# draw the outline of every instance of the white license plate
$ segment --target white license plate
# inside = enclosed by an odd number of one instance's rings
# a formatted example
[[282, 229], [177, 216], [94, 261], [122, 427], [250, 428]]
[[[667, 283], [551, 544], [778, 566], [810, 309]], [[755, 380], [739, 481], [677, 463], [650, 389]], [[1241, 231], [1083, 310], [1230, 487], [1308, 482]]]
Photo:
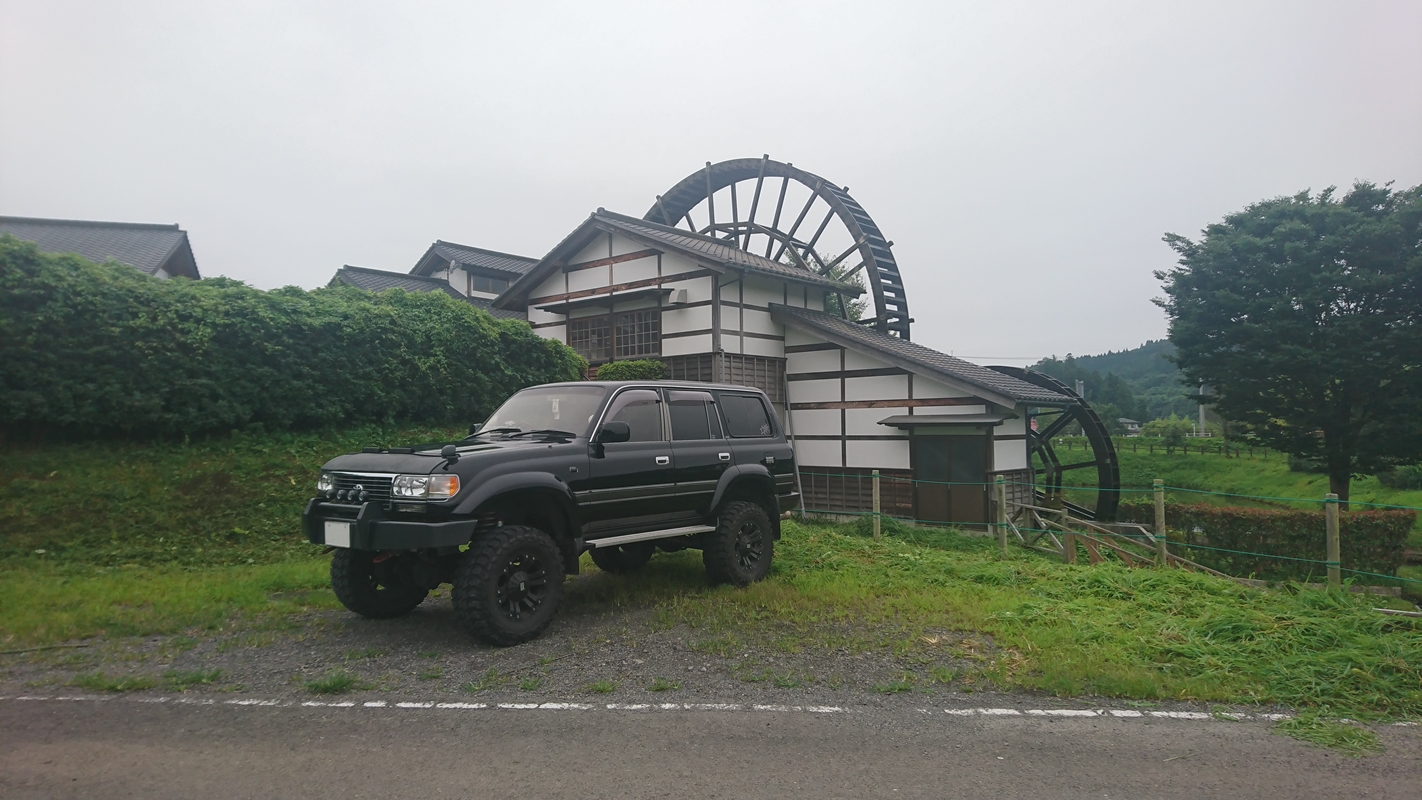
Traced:
[[345, 548], [350, 548], [351, 523], [340, 521], [324, 521], [324, 540], [326, 545]]

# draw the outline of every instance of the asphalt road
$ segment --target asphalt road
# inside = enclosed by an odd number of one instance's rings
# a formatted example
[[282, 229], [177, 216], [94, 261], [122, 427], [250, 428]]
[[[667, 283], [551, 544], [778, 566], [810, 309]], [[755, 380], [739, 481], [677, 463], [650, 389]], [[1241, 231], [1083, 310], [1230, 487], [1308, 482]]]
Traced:
[[1238, 798], [1363, 797], [1422, 798], [1422, 735], [1416, 727], [1383, 730], [1387, 754], [1355, 760], [1271, 733], [1268, 723], [1097, 718], [957, 717], [906, 709], [847, 709], [844, 713], [681, 711], [675, 712], [429, 709], [182, 706], [116, 700], [0, 703], [0, 796], [7, 798], [420, 798], [867, 797]]

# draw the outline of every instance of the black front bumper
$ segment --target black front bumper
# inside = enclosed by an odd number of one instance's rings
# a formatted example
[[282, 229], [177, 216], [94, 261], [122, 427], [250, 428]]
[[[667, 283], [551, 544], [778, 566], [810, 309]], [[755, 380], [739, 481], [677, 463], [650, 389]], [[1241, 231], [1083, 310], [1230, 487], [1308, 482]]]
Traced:
[[[423, 549], [458, 546], [469, 543], [478, 522], [474, 520], [458, 520], [435, 522], [397, 520], [385, 518], [383, 509], [376, 503], [349, 504], [329, 502], [319, 497], [308, 502], [302, 516], [302, 530], [312, 544], [327, 545], [326, 522], [349, 525], [349, 547], [353, 549], [375, 551]], [[335, 541], [334, 546], [347, 546]]]

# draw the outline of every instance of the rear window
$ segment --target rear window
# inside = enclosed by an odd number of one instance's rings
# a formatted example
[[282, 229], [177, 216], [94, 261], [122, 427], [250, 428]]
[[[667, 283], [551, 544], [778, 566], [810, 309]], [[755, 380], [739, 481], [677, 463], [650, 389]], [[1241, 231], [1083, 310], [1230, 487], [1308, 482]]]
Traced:
[[720, 426], [712, 396], [709, 392], [668, 390], [668, 396], [673, 438], [678, 441], [716, 439], [721, 438]]
[[773, 435], [773, 430], [768, 413], [763, 402], [758, 396], [722, 393], [720, 397], [720, 404], [726, 420], [726, 429], [731, 437], [765, 437]]

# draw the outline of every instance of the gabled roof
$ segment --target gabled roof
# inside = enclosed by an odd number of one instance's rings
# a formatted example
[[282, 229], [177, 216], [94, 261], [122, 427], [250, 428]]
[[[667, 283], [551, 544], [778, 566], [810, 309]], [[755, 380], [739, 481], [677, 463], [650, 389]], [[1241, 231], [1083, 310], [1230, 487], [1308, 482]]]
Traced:
[[727, 242], [689, 231], [611, 212], [599, 208], [494, 302], [501, 307], [511, 307], [524, 300], [528, 292], [561, 267], [600, 232], [617, 232], [656, 250], [678, 252], [714, 268], [752, 272], [829, 289], [851, 296], [858, 296], [864, 292], [860, 287], [838, 283], [816, 273], [744, 251]]
[[19, 239], [34, 242], [41, 251], [52, 253], [74, 253], [97, 263], [113, 260], [135, 267], [153, 276], [161, 269], [169, 276], [180, 275], [194, 279], [200, 278], [187, 234], [178, 225], [89, 221], [0, 216], [0, 234], [10, 234]]
[[339, 269], [328, 285], [346, 285], [370, 291], [378, 292], [396, 288], [411, 292], [442, 292], [484, 310], [497, 318], [526, 319], [526, 313], [493, 308], [489, 300], [482, 298], [462, 295], [445, 280], [347, 265]]
[[818, 336], [838, 345], [874, 356], [911, 371], [941, 380], [949, 385], [1004, 406], [1026, 403], [1049, 405], [1068, 405], [1076, 402], [1071, 398], [987, 368], [824, 312], [772, 303], [771, 316], [778, 323], [791, 326]]
[[533, 268], [540, 261], [535, 258], [521, 256], [437, 240], [426, 252], [412, 269], [410, 274], [427, 276], [436, 271], [447, 269], [449, 265], [468, 266], [505, 273], [511, 278], [524, 274]]

